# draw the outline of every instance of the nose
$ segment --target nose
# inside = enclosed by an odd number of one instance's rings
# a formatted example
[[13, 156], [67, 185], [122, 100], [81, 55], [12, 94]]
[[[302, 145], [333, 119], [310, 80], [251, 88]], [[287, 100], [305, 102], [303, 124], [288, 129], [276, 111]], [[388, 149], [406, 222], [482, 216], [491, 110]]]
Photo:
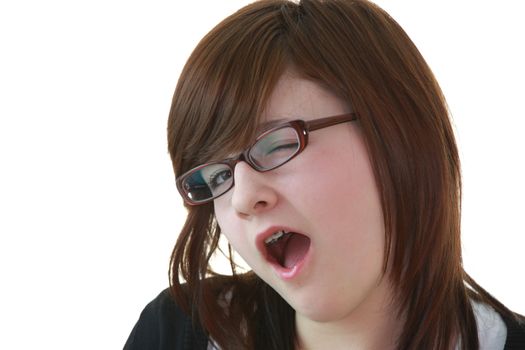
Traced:
[[233, 207], [240, 215], [247, 216], [257, 215], [274, 207], [277, 203], [278, 197], [277, 193], [266, 178], [270, 174], [258, 172], [252, 168], [245, 162], [242, 161], [236, 164], [234, 172], [235, 186], [231, 189], [232, 193], [231, 202]]

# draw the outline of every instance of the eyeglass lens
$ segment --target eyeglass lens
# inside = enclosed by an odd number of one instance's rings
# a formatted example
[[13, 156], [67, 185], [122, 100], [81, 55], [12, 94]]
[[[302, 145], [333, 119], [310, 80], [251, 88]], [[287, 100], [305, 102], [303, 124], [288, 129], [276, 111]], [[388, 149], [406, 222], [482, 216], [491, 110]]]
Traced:
[[[269, 132], [257, 141], [248, 151], [247, 157], [246, 161], [255, 169], [259, 171], [265, 171], [273, 169], [285, 163], [297, 153], [300, 149], [300, 140], [299, 136], [294, 128], [290, 126], [285, 126]], [[213, 163], [196, 170], [185, 177], [182, 184], [183, 189], [191, 200], [197, 202], [205, 201], [220, 196], [229, 190], [233, 185], [233, 170], [229, 164], [225, 163]]]

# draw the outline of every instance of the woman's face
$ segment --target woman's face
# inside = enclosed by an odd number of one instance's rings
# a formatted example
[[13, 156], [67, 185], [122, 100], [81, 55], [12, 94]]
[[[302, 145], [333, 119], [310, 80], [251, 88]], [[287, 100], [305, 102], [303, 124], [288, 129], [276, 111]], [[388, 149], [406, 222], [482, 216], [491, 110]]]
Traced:
[[[244, 162], [237, 163], [234, 173], [235, 187], [214, 201], [216, 217], [221, 229], [233, 247], [245, 260], [257, 275], [277, 291], [296, 311], [296, 318], [323, 322], [343, 319], [364, 312], [384, 299], [388, 292], [382, 272], [384, 253], [384, 227], [379, 195], [365, 145], [358, 122], [349, 122], [310, 132], [307, 148], [294, 159], [280, 167], [264, 173], [257, 172]], [[299, 119], [308, 120], [347, 113], [351, 111], [346, 103], [315, 83], [286, 73], [279, 81], [265, 109], [264, 122]], [[272, 246], [263, 242], [281, 230], [294, 233], [283, 238]]]

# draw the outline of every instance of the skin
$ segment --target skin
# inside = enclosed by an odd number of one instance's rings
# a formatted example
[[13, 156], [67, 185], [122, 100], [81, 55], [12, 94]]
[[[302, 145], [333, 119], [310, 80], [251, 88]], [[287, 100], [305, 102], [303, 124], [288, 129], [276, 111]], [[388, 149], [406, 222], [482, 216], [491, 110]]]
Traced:
[[[275, 289], [296, 310], [296, 324], [299, 349], [392, 349], [399, 331], [391, 301], [391, 287], [383, 270], [385, 235], [380, 199], [364, 140], [358, 123], [350, 122], [310, 132], [309, 144], [303, 152], [290, 162], [269, 172], [259, 173], [243, 162], [237, 164], [234, 174], [235, 186], [227, 193], [214, 201], [216, 217], [221, 229], [231, 244], [258, 276]], [[269, 100], [263, 116], [265, 121], [281, 119], [313, 119], [351, 112], [350, 106], [324, 88], [291, 72], [282, 76]], [[273, 226], [285, 226], [307, 235], [311, 241], [308, 261], [298, 275], [291, 279], [282, 279], [268, 263], [255, 245], [256, 235]]]

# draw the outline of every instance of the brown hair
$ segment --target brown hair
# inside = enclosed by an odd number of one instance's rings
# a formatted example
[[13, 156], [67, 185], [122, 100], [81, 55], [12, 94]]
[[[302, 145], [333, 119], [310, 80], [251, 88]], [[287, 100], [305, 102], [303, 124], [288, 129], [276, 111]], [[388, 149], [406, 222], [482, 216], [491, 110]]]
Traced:
[[[176, 174], [181, 174], [195, 166], [243, 149], [253, 138], [261, 113], [276, 82], [285, 70], [291, 67], [305, 77], [330, 88], [334, 93], [350, 103], [358, 115], [380, 192], [386, 230], [385, 267], [390, 264], [390, 275], [405, 322], [398, 344], [398, 349], [450, 349], [459, 338], [462, 349], [478, 349], [477, 328], [470, 301], [475, 300], [490, 304], [505, 318], [512, 318], [513, 314], [478, 285], [462, 269], [460, 227], [461, 180], [458, 153], [444, 97], [431, 71], [417, 49], [403, 30], [387, 13], [366, 0], [304, 0], [297, 3], [284, 0], [265, 0], [248, 5], [223, 21], [200, 42], [184, 67], [174, 95], [168, 126], [169, 149]], [[188, 312], [223, 349], [294, 349], [294, 310], [254, 273], [237, 274], [230, 254], [233, 276], [217, 276], [208, 264], [217, 247], [221, 231], [214, 218], [213, 203], [188, 208], [188, 216], [173, 252], [170, 268], [172, 291], [179, 305]], [[225, 291], [229, 291], [229, 300], [224, 300]]]

